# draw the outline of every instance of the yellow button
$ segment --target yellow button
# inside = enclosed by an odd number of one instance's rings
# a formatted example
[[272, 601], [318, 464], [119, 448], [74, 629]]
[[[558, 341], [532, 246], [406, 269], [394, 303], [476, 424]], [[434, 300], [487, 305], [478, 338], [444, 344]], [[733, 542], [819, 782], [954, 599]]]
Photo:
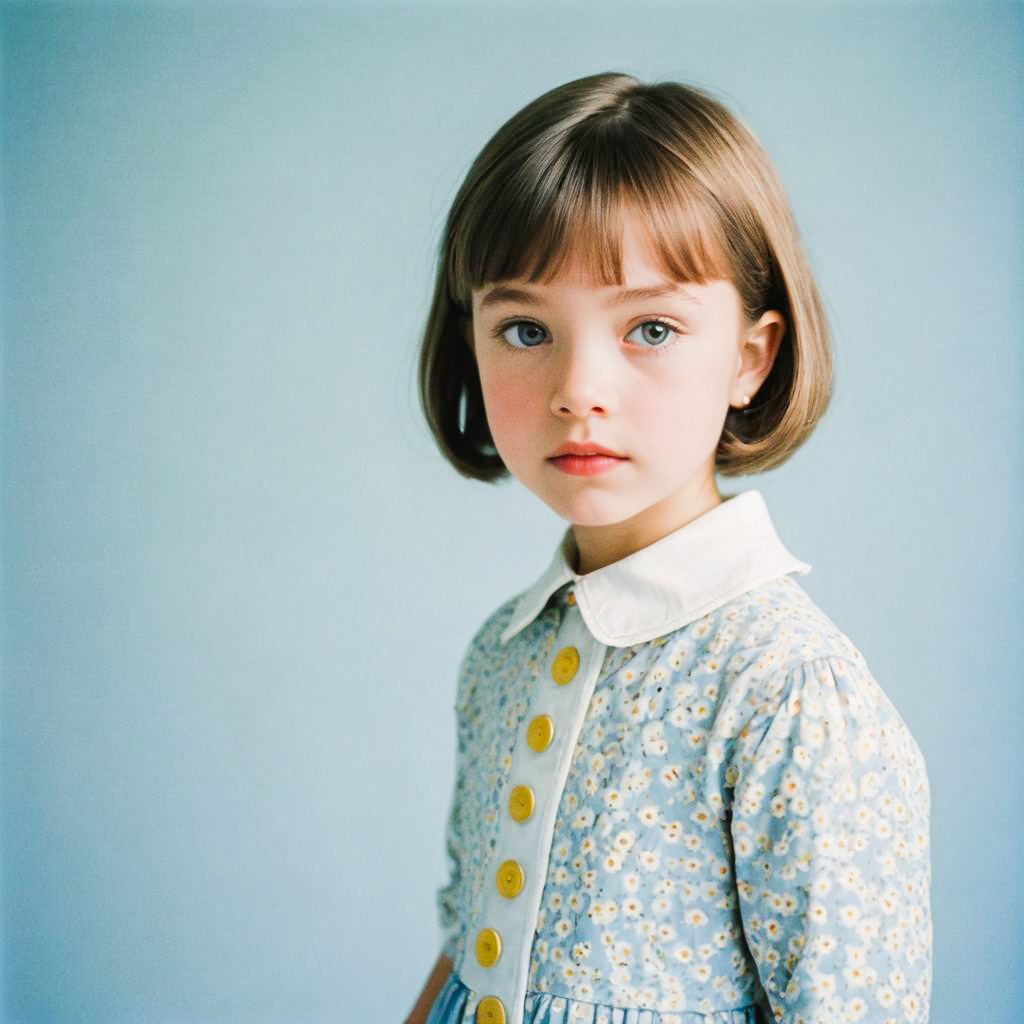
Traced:
[[530, 722], [527, 732], [527, 742], [532, 749], [537, 752], [542, 752], [550, 745], [554, 732], [554, 724], [552, 718], [548, 715], [544, 714], [536, 717]]
[[509, 805], [509, 812], [513, 819], [519, 822], [525, 821], [533, 814], [534, 804], [534, 795], [530, 787], [523, 785], [518, 785], [510, 792]]
[[497, 997], [487, 996], [479, 1002], [476, 1012], [476, 1019], [479, 1024], [506, 1024], [506, 1012], [503, 1004]]
[[492, 928], [485, 928], [479, 932], [476, 942], [476, 955], [479, 963], [485, 967], [492, 967], [500, 957], [502, 949], [501, 938], [498, 932]]
[[555, 681], [560, 684], [566, 684], [574, 678], [579, 668], [580, 658], [578, 650], [574, 647], [568, 646], [558, 652], [552, 666], [552, 675]]
[[497, 872], [496, 881], [499, 892], [505, 897], [511, 899], [518, 895], [523, 888], [525, 879], [522, 867], [516, 860], [507, 860], [500, 865]]

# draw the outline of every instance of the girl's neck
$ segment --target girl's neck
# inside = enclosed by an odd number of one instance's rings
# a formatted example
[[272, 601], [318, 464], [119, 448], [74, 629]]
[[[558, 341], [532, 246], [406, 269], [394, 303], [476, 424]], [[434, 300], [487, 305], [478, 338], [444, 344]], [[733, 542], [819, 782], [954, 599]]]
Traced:
[[696, 482], [683, 488], [628, 520], [613, 524], [592, 526], [573, 524], [572, 531], [576, 549], [575, 570], [580, 576], [618, 561], [668, 535], [722, 503], [714, 476], [710, 480]]

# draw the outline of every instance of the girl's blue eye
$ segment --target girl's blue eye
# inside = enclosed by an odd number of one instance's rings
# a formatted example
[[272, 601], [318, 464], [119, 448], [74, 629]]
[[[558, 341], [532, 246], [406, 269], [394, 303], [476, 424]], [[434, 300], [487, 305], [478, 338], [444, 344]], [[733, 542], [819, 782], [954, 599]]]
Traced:
[[645, 347], [662, 347], [670, 340], [672, 335], [679, 333], [666, 321], [657, 319], [648, 321], [638, 325], [630, 333], [650, 327], [655, 328], [654, 332], [645, 339]]
[[[498, 329], [497, 336], [503, 338], [511, 347], [520, 349], [537, 347], [543, 343], [545, 331], [541, 326], [532, 322], [520, 320], [511, 322]], [[680, 333], [668, 320], [654, 319], [638, 325], [630, 333], [647, 328], [654, 328], [653, 332], [640, 342], [641, 347], [652, 348], [665, 347], [671, 341], [672, 336]]]
[[[515, 321], [498, 330], [499, 336], [503, 337], [514, 348], [526, 348], [535, 347], [543, 342], [543, 330], [539, 325], [526, 321]], [[507, 337], [508, 332], [514, 332], [514, 341]], [[521, 329], [525, 333], [520, 333]]]

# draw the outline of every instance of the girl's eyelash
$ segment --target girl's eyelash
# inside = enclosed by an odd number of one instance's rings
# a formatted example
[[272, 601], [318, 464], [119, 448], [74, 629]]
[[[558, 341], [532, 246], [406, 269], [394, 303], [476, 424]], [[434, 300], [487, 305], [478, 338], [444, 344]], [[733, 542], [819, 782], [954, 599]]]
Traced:
[[[632, 327], [628, 333], [647, 324], [656, 323], [666, 327], [674, 333], [677, 337], [683, 334], [682, 329], [672, 321], [664, 317], [657, 316], [641, 321]], [[493, 337], [503, 341], [503, 335], [510, 327], [522, 324], [544, 328], [532, 321], [523, 319], [512, 319], [500, 323], [493, 332]], [[635, 345], [634, 347], [642, 349], [653, 354], [660, 354], [675, 344], [675, 339], [656, 346], [647, 346]], [[541, 346], [516, 346], [505, 342], [506, 346], [515, 351], [525, 351]]]

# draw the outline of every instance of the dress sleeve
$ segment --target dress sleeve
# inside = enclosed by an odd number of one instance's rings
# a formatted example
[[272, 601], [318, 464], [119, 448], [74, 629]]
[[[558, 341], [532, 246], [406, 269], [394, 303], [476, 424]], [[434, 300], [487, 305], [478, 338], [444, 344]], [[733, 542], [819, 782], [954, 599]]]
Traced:
[[445, 832], [445, 842], [448, 865], [448, 879], [445, 885], [438, 889], [436, 898], [442, 937], [441, 951], [454, 962], [456, 958], [456, 949], [460, 933], [460, 926], [457, 905], [458, 892], [461, 885], [462, 841], [458, 786], [456, 785], [453, 794]]
[[932, 982], [932, 923], [930, 909], [930, 788], [922, 753], [899, 715], [862, 660], [830, 656], [809, 660], [750, 700], [755, 709], [737, 739], [729, 771], [734, 786], [729, 823], [739, 906], [745, 937], [774, 1020], [786, 1024], [829, 1024], [846, 1020], [868, 1024], [927, 1023]]
[[458, 682], [454, 709], [455, 713], [457, 741], [456, 750], [455, 781], [452, 789], [445, 830], [445, 846], [447, 858], [448, 874], [446, 883], [435, 892], [442, 939], [441, 951], [453, 961], [457, 960], [458, 947], [461, 939], [461, 922], [459, 910], [463, 885], [464, 838], [462, 807], [465, 777], [465, 763], [468, 740], [469, 725], [466, 719], [465, 706], [469, 688], [469, 681], [474, 662], [477, 637], [473, 637], [464, 655], [458, 671]]

